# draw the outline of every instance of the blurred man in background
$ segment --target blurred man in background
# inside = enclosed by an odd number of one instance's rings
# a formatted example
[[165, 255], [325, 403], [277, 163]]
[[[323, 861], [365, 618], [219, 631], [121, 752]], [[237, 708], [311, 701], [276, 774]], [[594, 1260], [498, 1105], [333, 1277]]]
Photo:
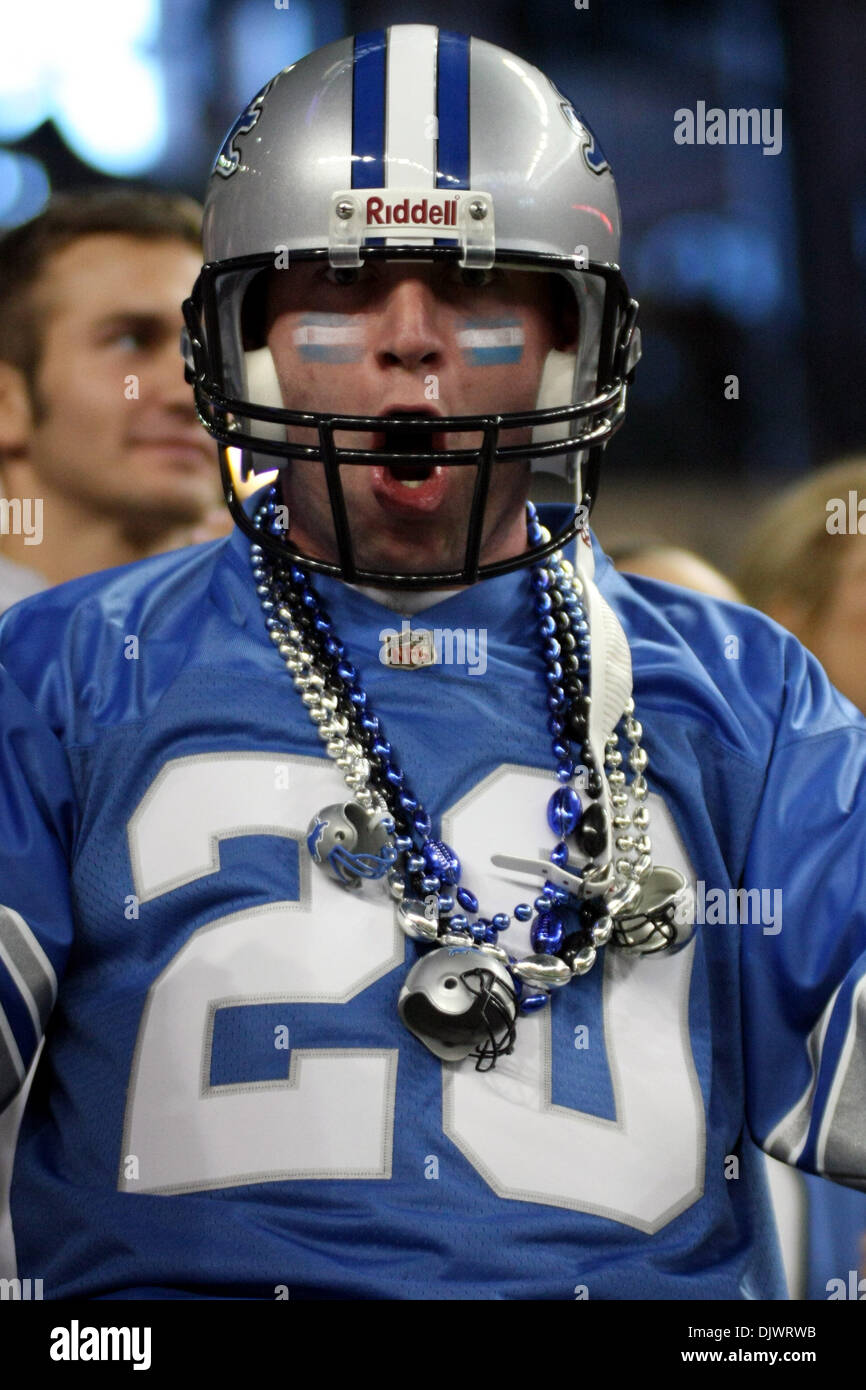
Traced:
[[[181, 304], [196, 278], [200, 262], [201, 209], [182, 195], [113, 189], [58, 196], [44, 213], [0, 239], [0, 611], [50, 585], [225, 533], [231, 526], [224, 507], [212, 442], [196, 420], [180, 357]], [[0, 1126], [0, 1192], [8, 1185], [8, 1161], [30, 1080]]]
[[181, 304], [196, 276], [200, 260], [200, 208], [182, 195], [112, 189], [60, 196], [32, 222], [9, 232], [0, 245], [0, 610], [40, 588], [219, 534], [226, 529], [213, 447], [196, 420], [177, 344], [182, 323]]

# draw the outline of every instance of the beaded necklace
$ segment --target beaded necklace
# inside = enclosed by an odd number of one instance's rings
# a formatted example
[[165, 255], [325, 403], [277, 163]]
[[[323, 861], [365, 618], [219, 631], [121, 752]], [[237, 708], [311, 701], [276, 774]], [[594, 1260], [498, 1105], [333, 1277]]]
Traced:
[[[544, 884], [533, 904], [517, 903], [512, 911], [481, 915], [477, 897], [461, 880], [461, 863], [449, 844], [433, 836], [431, 818], [414, 794], [361, 684], [360, 677], [304, 569], [289, 559], [275, 562], [256, 544], [250, 556], [267, 629], [321, 738], [352, 793], [351, 801], [324, 808], [312, 819], [306, 842], [314, 861], [352, 891], [369, 879], [386, 879], [403, 932], [418, 944], [441, 948], [421, 958], [409, 973], [397, 1006], [405, 1024], [438, 1056], [453, 1060], [472, 1054], [482, 1070], [513, 1049], [517, 1017], [545, 1006], [552, 992], [592, 969], [599, 950], [611, 940], [620, 948], [645, 954], [686, 943], [678, 910], [685, 881], [675, 869], [653, 868], [642, 733], [629, 697], [618, 727], [605, 742], [605, 775], [596, 763], [588, 735], [590, 703], [590, 635], [580, 578], [558, 550], [531, 571], [535, 618], [546, 672], [548, 723], [558, 782], [547, 803], [547, 822], [556, 839], [548, 861], [493, 856], [493, 865], [541, 875]], [[530, 925], [533, 953], [520, 960], [499, 943], [512, 918]], [[274, 487], [253, 517], [257, 528], [281, 536]], [[528, 539], [533, 546], [551, 539], [530, 502], [527, 511]], [[617, 729], [631, 745], [627, 756], [632, 779], [627, 783]], [[604, 858], [612, 837], [615, 852]], [[579, 775], [581, 795], [572, 784]]]

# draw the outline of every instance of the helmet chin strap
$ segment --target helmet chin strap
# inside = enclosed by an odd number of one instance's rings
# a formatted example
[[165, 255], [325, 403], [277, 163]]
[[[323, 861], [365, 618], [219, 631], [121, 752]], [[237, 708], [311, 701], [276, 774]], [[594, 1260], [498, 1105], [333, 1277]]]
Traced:
[[[604, 768], [606, 742], [613, 733], [632, 694], [632, 669], [628, 642], [619, 620], [596, 586], [594, 557], [587, 528], [577, 537], [575, 569], [582, 586], [590, 633], [590, 664], [591, 698], [588, 740], [597, 768]], [[548, 409], [569, 405], [573, 399], [578, 362], [576, 353], [551, 349], [546, 357], [540, 381], [536, 409]], [[532, 471], [558, 477], [567, 495], [563, 498], [574, 505], [582, 499], [582, 466], [586, 451], [533, 459]], [[573, 425], [565, 422], [534, 427], [532, 443], [545, 443], [567, 437]], [[603, 794], [607, 815], [608, 830], [607, 857], [612, 858], [613, 813], [608, 782], [605, 777]]]
[[[257, 349], [246, 351], [244, 355], [245, 361], [247, 400], [268, 407], [282, 408], [283, 402], [277, 373], [271, 350], [267, 345]], [[274, 422], [254, 421], [252, 426], [256, 435], [271, 440], [284, 440], [286, 428]]]
[[[632, 674], [629, 648], [624, 632], [615, 614], [600, 593], [594, 581], [594, 557], [587, 530], [576, 541], [576, 573], [582, 585], [590, 632], [591, 701], [588, 739], [597, 767], [604, 768], [605, 743], [616, 727], [632, 691]], [[545, 361], [540, 382], [536, 409], [548, 409], [570, 404], [573, 396], [577, 359], [576, 354], [551, 349]], [[567, 490], [569, 502], [576, 503], [582, 498], [581, 466], [583, 454], [571, 454], [533, 460], [532, 470], [558, 476]], [[573, 426], [565, 423], [534, 427], [533, 443], [543, 443], [566, 437]], [[604, 793], [609, 826], [614, 818], [608, 784], [604, 778]], [[606, 852], [611, 853], [610, 833]]]
[[[576, 353], [551, 349], [547, 354], [542, 371], [535, 408], [539, 410], [571, 405], [576, 367]], [[532, 434], [532, 443], [545, 443], [568, 437], [571, 427], [568, 421], [557, 424], [534, 426]], [[532, 470], [551, 471], [561, 471], [565, 456], [555, 455], [548, 459], [542, 458], [532, 463]]]
[[[274, 361], [270, 348], [266, 345], [260, 348], [246, 351], [244, 357], [246, 380], [246, 399], [257, 404], [280, 409], [284, 404]], [[284, 441], [286, 437], [285, 427], [273, 422], [254, 420], [248, 422], [250, 432], [261, 438], [274, 441]], [[248, 470], [256, 473], [273, 471], [276, 463], [272, 455], [251, 453], [249, 457]]]
[[[595, 564], [588, 531], [582, 531], [576, 541], [575, 572], [583, 588], [583, 599], [590, 630], [590, 707], [588, 741], [597, 767], [604, 768], [606, 742], [613, 733], [632, 694], [632, 667], [628, 641], [616, 614], [601, 594], [594, 580]], [[603, 777], [603, 794], [608, 826], [607, 859], [613, 858], [613, 809], [608, 781]]]

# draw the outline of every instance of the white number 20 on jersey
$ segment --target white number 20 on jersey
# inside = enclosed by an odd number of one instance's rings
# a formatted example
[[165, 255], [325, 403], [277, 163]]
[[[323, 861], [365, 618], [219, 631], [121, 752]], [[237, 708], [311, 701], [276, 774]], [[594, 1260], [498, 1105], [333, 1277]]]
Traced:
[[[136, 1178], [127, 1177], [123, 1159], [118, 1188], [129, 1192], [170, 1193], [301, 1178], [389, 1179], [391, 1171], [398, 1051], [390, 1048], [292, 1049], [285, 1079], [217, 1086], [210, 1081], [214, 1018], [219, 1008], [258, 1003], [347, 1003], [404, 960], [406, 943], [379, 891], [352, 895], [312, 866], [302, 841], [313, 811], [347, 796], [336, 769], [322, 759], [226, 753], [180, 758], [165, 765], [129, 821], [129, 839], [136, 894], [142, 904], [219, 870], [220, 841], [234, 836], [275, 835], [301, 841], [299, 898], [252, 907], [199, 927], [170, 961], [148, 992], [136, 1045], [126, 1109], [122, 1154], [136, 1157]], [[643, 962], [605, 952], [604, 1037], [617, 1117], [611, 1121], [553, 1103], [549, 1011], [520, 1018], [518, 1048], [491, 1072], [477, 1073], [472, 1062], [443, 1065], [443, 1130], [499, 1196], [593, 1212], [652, 1233], [701, 1196], [705, 1145], [704, 1112], [688, 1035], [688, 993], [694, 946], [672, 956]], [[459, 851], [474, 889], [485, 901], [505, 902], [527, 895], [490, 866], [491, 853], [522, 854], [538, 840], [538, 813], [550, 776], [505, 764], [470, 791], [443, 818], [443, 834]], [[691, 872], [664, 803], [652, 797], [653, 837], [658, 860]]]

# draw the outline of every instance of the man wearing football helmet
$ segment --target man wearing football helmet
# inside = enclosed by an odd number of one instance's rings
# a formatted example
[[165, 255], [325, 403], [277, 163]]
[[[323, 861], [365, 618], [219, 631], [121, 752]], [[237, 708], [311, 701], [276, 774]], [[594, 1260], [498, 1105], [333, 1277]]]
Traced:
[[[190, 359], [200, 411], [221, 443], [247, 449], [246, 468], [284, 460], [316, 468], [290, 468], [284, 489], [296, 504], [325, 478], [331, 506], [316, 509], [318, 544], [333, 557], [312, 556], [289, 531], [289, 547], [323, 572], [389, 583], [440, 584], [496, 573], [532, 560], [524, 536], [491, 546], [498, 558], [479, 563], [479, 549], [501, 529], [502, 489], [524, 493], [529, 465], [575, 480], [582, 454], [589, 461], [580, 487], [591, 504], [600, 450], [622, 421], [627, 377], [639, 355], [636, 310], [618, 268], [620, 213], [613, 177], [590, 131], [547, 77], [492, 45], [421, 25], [399, 25], [321, 50], [268, 83], [228, 134], [212, 175], [205, 217], [206, 266], [187, 313]], [[434, 512], [451, 537], [443, 563], [416, 553], [405, 574], [363, 557], [382, 530], [397, 544], [401, 510], [428, 541]], [[317, 157], [308, 157], [303, 113], [315, 108]], [[403, 323], [390, 322], [388, 305], [408, 295], [418, 300], [399, 310]], [[573, 514], [550, 548], [575, 533]], [[423, 416], [383, 430], [383, 418]], [[378, 505], [365, 509], [358, 495], [371, 489]], [[411, 500], [405, 484], [420, 484]]]
[[[278, 74], [234, 123], [214, 166], [205, 214], [206, 265], [185, 310], [187, 368], [201, 416], [219, 443], [227, 498], [238, 528], [228, 541], [63, 587], [0, 623], [0, 710], [7, 726], [0, 813], [3, 1045], [0, 1096], [12, 1098], [53, 1007], [51, 1029], [22, 1128], [10, 1200], [20, 1276], [39, 1271], [48, 1296], [496, 1298], [756, 1298], [784, 1293], [764, 1179], [747, 1135], [777, 1156], [848, 1182], [865, 1181], [856, 1003], [863, 983], [866, 725], [793, 638], [747, 609], [615, 573], [587, 529], [603, 450], [620, 424], [639, 349], [635, 306], [619, 270], [619, 213], [612, 175], [589, 128], [542, 72], [491, 44], [422, 25], [397, 25], [336, 43]], [[488, 634], [483, 677], [444, 663], [397, 670], [381, 658], [389, 609]], [[241, 505], [233, 477], [277, 466], [278, 480]]]

